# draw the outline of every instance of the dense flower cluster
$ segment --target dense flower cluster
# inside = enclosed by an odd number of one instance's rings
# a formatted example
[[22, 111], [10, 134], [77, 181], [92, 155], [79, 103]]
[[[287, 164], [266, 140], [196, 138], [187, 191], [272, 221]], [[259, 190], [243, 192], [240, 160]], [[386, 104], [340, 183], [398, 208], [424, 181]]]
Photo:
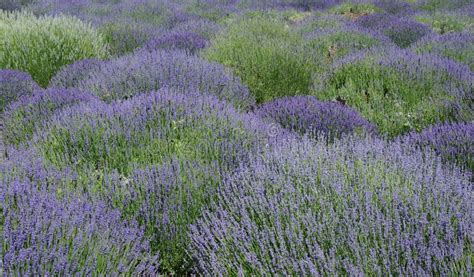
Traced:
[[185, 50], [191, 53], [195, 52], [206, 47], [208, 43], [206, 39], [202, 37], [198, 34], [191, 32], [171, 32], [164, 35], [151, 40], [144, 45], [144, 48], [149, 51], [161, 49], [180, 49]]
[[11, 275], [43, 275], [51, 274], [66, 275], [70, 274], [87, 275], [94, 275], [154, 273], [158, 270], [159, 263], [158, 256], [149, 256], [149, 242], [144, 237], [144, 230], [138, 227], [136, 222], [123, 221], [119, 212], [109, 208], [103, 203], [92, 203], [84, 196], [66, 193], [59, 193], [61, 187], [54, 187], [58, 180], [58, 174], [40, 167], [34, 156], [25, 151], [17, 151], [11, 160], [5, 161], [0, 168], [1, 179], [0, 184], [0, 221], [2, 225], [2, 246], [0, 250], [0, 259], [2, 263], [2, 274]]
[[395, 15], [379, 13], [377, 14], [373, 14], [361, 17], [355, 22], [361, 26], [388, 36], [394, 43], [403, 48], [407, 47], [421, 38], [431, 33], [431, 29], [429, 27], [423, 24], [405, 17], [400, 17]]
[[442, 35], [427, 36], [416, 43], [413, 47], [414, 50], [419, 53], [430, 53], [451, 59], [467, 65], [470, 67], [471, 71], [474, 70], [474, 49], [474, 33], [466, 32], [461, 33], [450, 33]]
[[332, 140], [348, 134], [375, 134], [375, 127], [366, 120], [361, 117], [356, 111], [340, 103], [334, 102], [320, 102], [313, 96], [297, 96], [278, 99], [260, 106], [256, 113], [262, 117], [278, 123], [287, 129], [302, 134], [319, 135], [322, 133]]
[[427, 54], [417, 55], [407, 50], [402, 50], [395, 48], [384, 48], [377, 50], [372, 50], [356, 53], [336, 62], [333, 66], [321, 80], [316, 79], [315, 92], [318, 97], [323, 100], [341, 99], [351, 106], [357, 109], [363, 116], [376, 125], [381, 132], [394, 137], [411, 129], [421, 130], [431, 124], [448, 120], [465, 121], [473, 120], [472, 100], [473, 74], [468, 67], [447, 59]]
[[321, 71], [325, 71], [328, 65], [330, 65], [336, 60], [355, 52], [362, 50], [384, 45], [384, 46], [393, 45], [388, 37], [381, 35], [377, 32], [366, 30], [350, 23], [347, 23], [341, 26], [319, 29], [311, 33], [305, 35], [307, 51], [312, 53], [311, 55], [315, 60], [315, 62], [321, 66]]
[[22, 96], [15, 102], [6, 107], [3, 116], [4, 124], [3, 133], [3, 137], [6, 144], [18, 145], [31, 139], [36, 127], [42, 126], [42, 123], [58, 110], [66, 106], [85, 101], [90, 101], [97, 98], [91, 94], [73, 89], [47, 89], [45, 90], [36, 90], [31, 94]]
[[185, 91], [199, 91], [215, 95], [221, 99], [226, 100], [243, 109], [247, 109], [253, 105], [255, 101], [246, 87], [241, 84], [240, 80], [219, 64], [207, 62], [197, 57], [188, 54], [183, 51], [173, 51], [160, 50], [150, 52], [141, 50], [136, 53], [103, 63], [98, 70], [93, 70], [85, 80], [81, 81], [77, 87], [85, 91], [91, 91], [104, 100], [111, 100], [128, 98], [140, 93], [153, 91], [165, 87], [171, 87]]
[[145, 94], [126, 101], [107, 104], [100, 101], [92, 101], [64, 109], [44, 124], [42, 132], [38, 133], [36, 144], [50, 161], [58, 167], [63, 168], [74, 167], [81, 171], [88, 169], [100, 169], [106, 171], [116, 170], [124, 175], [130, 173], [134, 165], [149, 165], [158, 164], [167, 158], [175, 156], [179, 158], [193, 159], [206, 163], [218, 161], [222, 168], [234, 167], [245, 160], [248, 151], [255, 151], [267, 142], [272, 131], [257, 119], [237, 112], [225, 103], [212, 96], [207, 96], [197, 92], [184, 94], [164, 89], [150, 94]]
[[327, 274], [334, 275], [385, 275], [389, 274], [408, 275], [465, 275], [472, 271], [471, 256], [473, 217], [473, 195], [469, 177], [456, 170], [445, 170], [431, 153], [404, 151], [400, 144], [391, 145], [383, 141], [373, 140], [356, 141], [352, 139], [338, 142], [330, 146], [323, 142], [314, 144], [307, 141], [286, 143], [263, 156], [255, 157], [248, 167], [243, 167], [222, 186], [217, 204], [211, 207], [191, 229], [193, 254], [205, 275], [290, 275], [314, 276]]
[[10, 103], [22, 96], [31, 94], [34, 90], [41, 89], [32, 78], [29, 74], [20, 71], [12, 70], [0, 70], [0, 113], [3, 112], [4, 108]]
[[95, 59], [84, 59], [63, 67], [61, 69], [50, 81], [49, 87], [60, 88], [73, 88], [79, 85], [80, 82], [88, 77], [91, 72], [100, 68], [102, 61]]
[[429, 148], [434, 150], [436, 154], [440, 155], [445, 161], [455, 163], [470, 170], [472, 172], [474, 172], [474, 123], [448, 123], [431, 126], [419, 133], [414, 132], [410, 133], [400, 139], [406, 144], [421, 148]]

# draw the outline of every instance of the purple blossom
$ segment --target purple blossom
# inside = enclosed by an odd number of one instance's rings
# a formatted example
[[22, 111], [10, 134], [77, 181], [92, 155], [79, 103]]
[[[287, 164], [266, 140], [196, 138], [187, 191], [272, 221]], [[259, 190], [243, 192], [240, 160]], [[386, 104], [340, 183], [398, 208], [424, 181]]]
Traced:
[[0, 70], [0, 113], [3, 112], [4, 108], [10, 103], [22, 96], [31, 94], [35, 90], [40, 89], [40, 88], [28, 73], [20, 72], [22, 71], [11, 70], [5, 69], [7, 70]]
[[265, 104], [259, 107], [256, 114], [266, 119], [277, 122], [285, 128], [301, 134], [310, 134], [315, 135], [323, 133], [331, 140], [345, 135], [357, 133], [362, 134], [376, 134], [376, 128], [352, 109], [340, 103], [334, 102], [320, 102], [313, 96], [296, 96], [292, 97], [281, 98]]
[[243, 167], [221, 187], [217, 203], [209, 208], [191, 229], [193, 256], [198, 262], [200, 273], [206, 275], [237, 275], [239, 271], [245, 275], [365, 275], [385, 275], [468, 274], [473, 270], [470, 263], [473, 221], [473, 196], [469, 176], [455, 169], [445, 169], [431, 151], [419, 152], [396, 143], [390, 144], [382, 140], [366, 139], [361, 141], [350, 138], [328, 145], [323, 140], [315, 143], [309, 140], [299, 142], [287, 141], [262, 156], [255, 156], [248, 167]]
[[474, 123], [446, 123], [428, 127], [420, 133], [412, 132], [400, 138], [401, 141], [410, 145], [424, 149], [425, 148], [429, 148], [433, 149], [435, 153], [441, 156], [445, 161], [455, 163], [474, 172]]
[[425, 37], [413, 45], [412, 48], [419, 53], [429, 53], [448, 58], [470, 66], [471, 71], [474, 70], [474, 55], [471, 54], [474, 52], [474, 34], [469, 32], [464, 32], [462, 33], [449, 33], [442, 35], [434, 35]]
[[195, 56], [189, 55], [182, 51], [168, 51], [162, 50], [152, 52], [142, 51], [107, 62], [102, 64], [100, 68], [91, 72], [87, 78], [79, 83], [78, 88], [87, 91], [91, 91], [104, 100], [111, 100], [128, 98], [140, 93], [153, 91], [165, 87], [175, 88], [184, 91], [199, 91], [215, 95], [220, 99], [229, 101], [239, 108], [246, 109], [254, 105], [255, 101], [245, 86], [241, 84], [240, 79], [227, 70], [221, 65], [203, 60]]
[[56, 74], [51, 80], [48, 87], [65, 88], [72, 88], [78, 85], [80, 81], [84, 80], [88, 77], [89, 73], [100, 68], [102, 61], [93, 58], [91, 59], [87, 59], [81, 60], [69, 65], [67, 65], [60, 69]]
[[474, 117], [472, 103], [473, 76], [468, 67], [445, 58], [427, 54], [418, 55], [410, 51], [391, 47], [387, 48], [371, 49], [352, 54], [336, 61], [330, 69], [319, 79], [315, 79], [314, 91], [319, 99], [326, 100], [341, 99], [357, 110], [366, 118], [377, 126], [379, 131], [390, 136], [395, 136], [413, 129], [420, 130], [436, 122], [451, 121], [471, 121]]
[[197, 51], [206, 47], [208, 43], [208, 41], [199, 35], [195, 33], [191, 32], [171, 32], [157, 38], [150, 40], [142, 47], [148, 51], [152, 51], [162, 49], [171, 49], [169, 50], [178, 49], [185, 50], [191, 53], [195, 53]]
[[[149, 247], [147, 241], [143, 239], [143, 230], [137, 227], [135, 223], [128, 223], [121, 220], [120, 215], [117, 211], [107, 209], [103, 204], [90, 204], [86, 200], [75, 195], [58, 198], [55, 193], [36, 188], [35, 186], [45, 184], [35, 184], [25, 180], [20, 181], [12, 180], [7, 183], [1, 182], [0, 198], [2, 199], [3, 247], [0, 251], [0, 256], [3, 261], [3, 274], [19, 274], [28, 272], [35, 275], [107, 274], [155, 272], [158, 268], [157, 258], [148, 256]], [[118, 265], [126, 265], [121, 273]]]
[[46, 89], [44, 90], [35, 90], [31, 95], [24, 95], [14, 102], [7, 106], [4, 112], [3, 117], [4, 122], [3, 137], [6, 144], [11, 144], [16, 145], [25, 142], [31, 138], [36, 127], [41, 125], [46, 120], [56, 111], [66, 106], [85, 101], [90, 101], [96, 99], [92, 94], [73, 89]]

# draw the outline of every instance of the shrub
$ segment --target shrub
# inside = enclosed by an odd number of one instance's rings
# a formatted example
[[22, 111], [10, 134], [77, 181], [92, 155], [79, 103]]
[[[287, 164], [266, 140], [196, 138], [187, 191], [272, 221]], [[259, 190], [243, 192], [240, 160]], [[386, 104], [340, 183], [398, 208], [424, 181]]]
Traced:
[[430, 29], [426, 25], [410, 20], [403, 19], [399, 19], [388, 26], [383, 32], [386, 35], [391, 38], [392, 41], [400, 47], [405, 48], [409, 46], [424, 36], [430, 33]]
[[391, 14], [401, 15], [405, 16], [413, 13], [414, 9], [413, 4], [408, 2], [404, 0], [377, 0], [372, 3], [376, 6], [381, 9], [385, 12]]
[[259, 107], [256, 114], [263, 118], [277, 122], [285, 128], [298, 133], [303, 134], [318, 135], [322, 133], [331, 141], [344, 135], [357, 133], [360, 134], [376, 134], [375, 127], [368, 122], [352, 109], [336, 102], [320, 102], [313, 96], [297, 96], [291, 97], [281, 98], [265, 104]]
[[192, 19], [175, 25], [171, 31], [176, 33], [183, 32], [192, 32], [197, 34], [201, 36], [206, 39], [209, 39], [215, 36], [222, 29], [220, 25], [212, 21], [202, 18]]
[[[0, 229], [2, 233], [2, 248], [0, 248], [0, 260], [2, 260], [2, 273], [8, 275], [91, 275], [149, 274], [156, 273], [158, 265], [157, 258], [149, 255], [149, 243], [144, 237], [143, 229], [137, 226], [136, 222], [123, 221], [119, 212], [108, 208], [102, 203], [89, 203], [84, 196], [63, 192], [58, 196], [59, 187], [55, 187], [59, 176], [45, 170], [29, 160], [32, 156], [27, 152], [18, 151], [13, 159], [1, 164], [0, 171], [2, 178], [0, 182], [0, 198], [2, 202], [0, 209]], [[36, 176], [31, 180], [29, 176]]]
[[164, 33], [163, 29], [150, 25], [136, 22], [127, 18], [125, 19], [107, 21], [100, 25], [99, 30], [110, 47], [110, 51], [112, 55], [117, 57], [129, 53], [142, 46], [151, 39]]
[[136, 97], [126, 101], [109, 104], [98, 101], [92, 101], [64, 109], [45, 124], [35, 141], [42, 152], [54, 165], [60, 168], [75, 168], [80, 171], [91, 169], [107, 172], [115, 170], [124, 175], [129, 174], [135, 165], [144, 166], [159, 164], [172, 156], [209, 163], [216, 160], [223, 168], [234, 166], [245, 159], [247, 151], [254, 150], [266, 140], [270, 131], [266, 125], [259, 124], [258, 120], [239, 114], [225, 103], [219, 101], [213, 97], [189, 92], [189, 95], [162, 90], [157, 92]]
[[339, 15], [343, 15], [352, 19], [357, 19], [358, 17], [366, 15], [375, 13], [382, 12], [382, 10], [376, 6], [371, 3], [347, 3], [347, 2], [340, 5], [334, 7], [329, 10], [330, 13]]
[[412, 132], [401, 138], [403, 142], [423, 149], [426, 148], [432, 148], [436, 154], [441, 155], [444, 161], [457, 164], [474, 172], [474, 123], [446, 123], [428, 127], [420, 133]]
[[190, 53], [194, 53], [206, 47], [208, 43], [208, 41], [199, 35], [195, 33], [191, 32], [171, 32], [157, 38], [151, 40], [144, 45], [144, 48], [149, 51], [157, 50], [162, 49], [167, 49], [171, 50], [176, 49], [184, 50]]
[[473, 119], [472, 106], [472, 73], [467, 66], [458, 64], [450, 60], [430, 55], [417, 55], [411, 52], [394, 48], [386, 48], [381, 50], [367, 51], [354, 54], [336, 63], [320, 81], [316, 79], [315, 93], [321, 100], [341, 99], [351, 106], [355, 108], [366, 118], [377, 126], [381, 133], [385, 133], [389, 136], [395, 136], [412, 129], [420, 130], [434, 123], [449, 120], [468, 121]]
[[406, 48], [424, 36], [428, 35], [431, 31], [428, 26], [406, 18], [388, 14], [372, 14], [360, 18], [355, 22], [361, 26], [380, 33], [389, 37], [394, 43], [403, 48]]
[[215, 95], [221, 99], [229, 101], [239, 108], [246, 109], [254, 104], [254, 100], [246, 87], [241, 84], [239, 79], [235, 77], [222, 66], [215, 63], [210, 63], [197, 57], [191, 56], [182, 51], [168, 51], [163, 50], [154, 52], [142, 51], [104, 63], [98, 70], [92, 71], [86, 79], [80, 82], [77, 88], [95, 93], [101, 98], [108, 101], [127, 98], [144, 92], [148, 92], [165, 87], [172, 87], [186, 92], [196, 90]]
[[259, 153], [269, 144], [285, 135], [285, 131], [264, 124], [250, 115], [236, 113], [229, 105], [212, 97], [197, 93], [179, 94], [163, 90], [151, 94], [138, 96], [126, 101], [107, 104], [100, 102], [90, 102], [67, 108], [54, 116], [37, 136], [34, 144], [49, 163], [61, 170], [71, 169], [79, 173], [77, 183], [82, 184], [81, 180], [96, 180], [95, 184], [85, 186], [94, 194], [101, 192], [111, 205], [123, 211], [125, 218], [136, 220], [145, 227], [146, 235], [152, 242], [152, 251], [160, 250], [162, 269], [168, 273], [185, 274], [194, 262], [187, 255], [189, 240], [187, 234], [188, 226], [199, 216], [200, 210], [212, 200], [222, 175], [227, 174], [246, 161], [249, 152]]
[[362, 50], [384, 45], [392, 45], [390, 39], [375, 32], [368, 31], [356, 26], [349, 25], [338, 28], [331, 28], [318, 31], [306, 35], [306, 50], [310, 53], [309, 57], [314, 57], [315, 61], [314, 61], [318, 66], [318, 72], [323, 72], [336, 60], [355, 52]]
[[29, 74], [20, 71], [10, 70], [0, 70], [0, 115], [6, 106], [10, 103], [14, 101], [18, 98], [22, 96], [32, 94], [33, 90], [40, 89], [39, 87]]
[[308, 93], [312, 73], [314, 66], [311, 59], [306, 56], [303, 45], [303, 40], [299, 35], [292, 32], [285, 26], [284, 22], [277, 17], [271, 18], [271, 14], [254, 13], [242, 19], [238, 19], [229, 24], [227, 32], [218, 35], [211, 43], [211, 47], [203, 52], [204, 57], [210, 60], [219, 62], [225, 66], [232, 68], [236, 75], [240, 76], [255, 97], [258, 104], [279, 97]]
[[306, 18], [299, 22], [296, 26], [296, 30], [302, 34], [307, 35], [313, 33], [324, 31], [330, 29], [343, 29], [348, 22], [348, 19], [342, 16], [338, 15], [333, 15], [317, 14]]
[[49, 16], [36, 17], [32, 14], [24, 12], [17, 12], [11, 13], [0, 11], [0, 52], [4, 53], [0, 58], [0, 68], [16, 69], [30, 73], [34, 80], [43, 87], [47, 86], [50, 79], [60, 67], [81, 59], [94, 57], [103, 58], [107, 56], [107, 47], [102, 37], [88, 24], [82, 22], [75, 18], [64, 16], [51, 17]]
[[466, 32], [464, 33], [449, 33], [441, 36], [437, 35], [427, 37], [422, 39], [413, 46], [414, 50], [419, 53], [429, 53], [448, 58], [467, 65], [470, 67], [471, 71], [474, 71], [474, 50], [474, 34]]
[[445, 170], [431, 152], [404, 152], [402, 147], [377, 140], [365, 140], [359, 141], [350, 139], [337, 142], [329, 147], [324, 141], [313, 144], [307, 141], [285, 143], [262, 156], [253, 158], [249, 167], [243, 167], [222, 186], [217, 204], [213, 205], [191, 229], [193, 256], [198, 261], [200, 272], [205, 275], [237, 276], [256, 275], [314, 276], [327, 274], [332, 275], [462, 275], [471, 272], [473, 211], [469, 177], [456, 170]]
[[101, 197], [107, 199], [108, 203], [122, 211], [123, 216], [130, 221], [138, 221], [145, 229], [145, 235], [151, 243], [151, 251], [160, 253], [160, 269], [164, 273], [184, 275], [192, 271], [195, 261], [188, 255], [190, 240], [188, 233], [190, 224], [195, 223], [204, 208], [215, 199], [216, 192], [219, 186], [221, 178], [217, 166], [205, 166], [194, 161], [173, 159], [158, 166], [153, 166], [142, 169], [136, 169], [128, 177], [115, 173], [105, 177], [100, 185], [102, 192]]
[[5, 144], [17, 145], [31, 139], [36, 127], [42, 127], [42, 123], [46, 120], [56, 111], [66, 106], [74, 104], [83, 101], [89, 101], [97, 99], [89, 93], [79, 91], [74, 89], [70, 90], [64, 89], [47, 89], [45, 90], [36, 90], [30, 95], [25, 95], [21, 97], [15, 102], [11, 103], [5, 110], [4, 115], [4, 120], [3, 137]]
[[417, 0], [416, 2], [416, 6], [420, 9], [424, 10], [433, 11], [444, 9], [454, 9], [461, 8], [473, 2], [469, 0], [452, 0], [448, 1], [440, 0]]
[[88, 59], [80, 60], [69, 65], [62, 67], [50, 81], [49, 87], [64, 88], [72, 88], [78, 86], [80, 82], [86, 79], [92, 71], [98, 70], [103, 62], [99, 60], [91, 58], [93, 59]]
[[419, 22], [430, 26], [435, 32], [439, 34], [443, 34], [453, 32], [460, 32], [466, 30], [474, 30], [474, 19], [470, 15], [459, 13], [454, 13], [444, 12], [442, 13], [423, 13], [415, 16], [415, 19]]

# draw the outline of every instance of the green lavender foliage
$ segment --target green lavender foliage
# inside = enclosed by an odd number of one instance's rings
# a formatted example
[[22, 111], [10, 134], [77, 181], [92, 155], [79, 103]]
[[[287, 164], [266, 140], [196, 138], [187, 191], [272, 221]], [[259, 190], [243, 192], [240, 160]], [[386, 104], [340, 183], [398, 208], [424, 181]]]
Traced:
[[212, 46], [203, 54], [207, 59], [218, 62], [232, 69], [248, 87], [259, 103], [280, 97], [308, 93], [311, 81], [311, 76], [315, 65], [306, 55], [303, 37], [291, 30], [283, 18], [276, 13], [266, 13], [255, 12], [229, 22], [227, 31], [216, 37], [212, 42]]
[[102, 36], [87, 23], [85, 23], [76, 18], [65, 16], [58, 16], [54, 17], [48, 16], [37, 17], [31, 13], [25, 12], [11, 12], [0, 11], [0, 68], [14, 69], [28, 72], [39, 85], [45, 87], [47, 86], [51, 77], [63, 66], [71, 63], [77, 60], [94, 57], [99, 58], [105, 58], [108, 54], [107, 46]]

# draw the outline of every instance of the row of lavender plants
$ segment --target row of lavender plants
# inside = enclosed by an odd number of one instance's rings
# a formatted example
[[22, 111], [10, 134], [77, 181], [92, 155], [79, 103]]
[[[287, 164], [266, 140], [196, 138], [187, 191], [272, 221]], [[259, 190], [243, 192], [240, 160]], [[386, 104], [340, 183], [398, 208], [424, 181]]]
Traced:
[[[8, 276], [39, 275], [79, 275], [92, 276], [145, 275], [263, 276], [272, 275], [310, 276], [331, 275], [469, 275], [473, 270], [474, 95], [472, 65], [473, 5], [468, 1], [404, 0], [203, 0], [125, 0], [109, 1], [9, 0], [0, 4], [0, 32], [12, 51], [0, 58], [0, 152], [0, 274]], [[76, 45], [80, 34], [87, 34], [87, 39]]]

